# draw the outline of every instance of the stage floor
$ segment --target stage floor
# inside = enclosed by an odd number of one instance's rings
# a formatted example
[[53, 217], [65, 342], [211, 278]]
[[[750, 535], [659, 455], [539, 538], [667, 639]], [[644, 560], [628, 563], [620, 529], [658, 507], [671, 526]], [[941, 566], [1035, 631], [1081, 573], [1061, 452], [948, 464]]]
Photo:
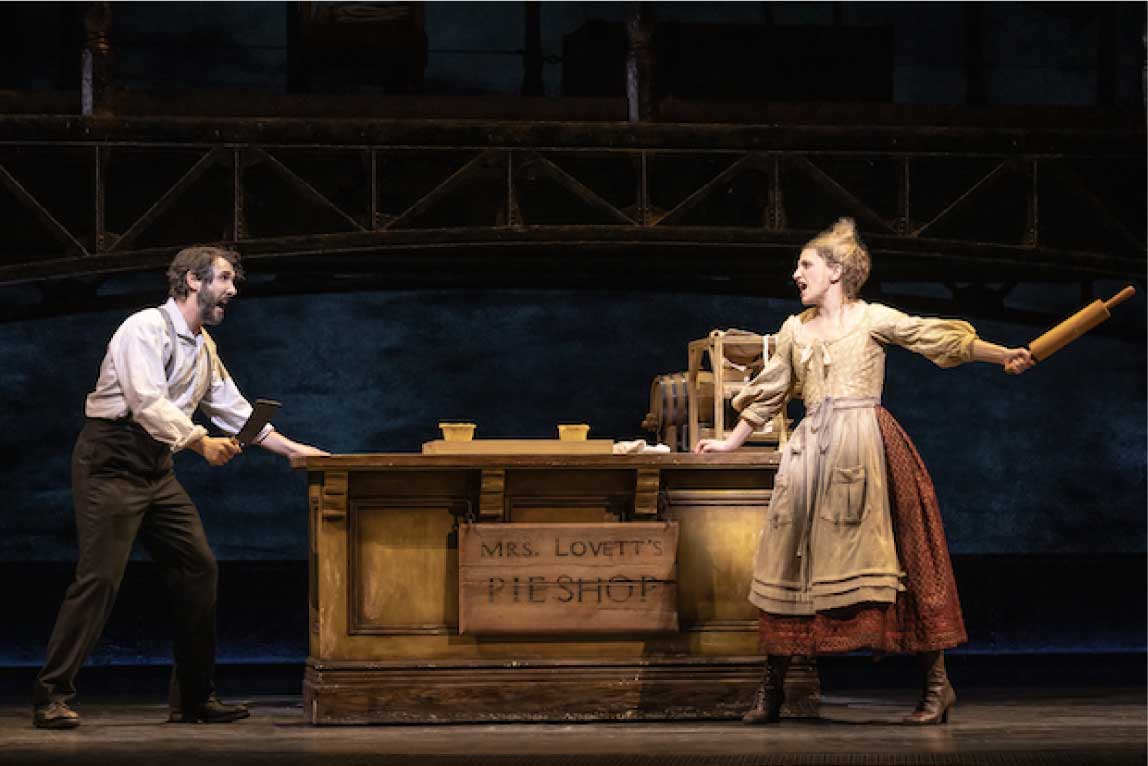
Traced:
[[229, 725], [167, 725], [164, 704], [133, 702], [123, 690], [77, 706], [85, 725], [67, 733], [34, 730], [29, 705], [16, 703], [7, 695], [0, 709], [0, 764], [141, 764], [171, 766], [214, 764], [445, 766], [607, 766], [829, 764], [991, 764], [995, 766], [1034, 764], [1145, 764], [1148, 721], [1144, 687], [1073, 688], [958, 688], [959, 702], [948, 725], [932, 727], [901, 726], [898, 719], [913, 706], [912, 693], [884, 689], [824, 695], [821, 720], [787, 720], [773, 726], [747, 727], [732, 721], [703, 722], [361, 726], [315, 727], [303, 722], [301, 697], [288, 695], [254, 697], [252, 718]]

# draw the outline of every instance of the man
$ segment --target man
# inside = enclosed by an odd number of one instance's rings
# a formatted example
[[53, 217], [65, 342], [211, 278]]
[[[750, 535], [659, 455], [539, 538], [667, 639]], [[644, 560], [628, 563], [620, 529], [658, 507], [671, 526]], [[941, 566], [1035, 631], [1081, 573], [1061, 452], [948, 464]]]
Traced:
[[[190, 419], [197, 407], [225, 434], [236, 435], [252, 411], [224, 367], [204, 326], [220, 324], [242, 274], [237, 253], [213, 247], [191, 247], [178, 252], [167, 271], [170, 297], [164, 305], [136, 312], [121, 324], [109, 343], [96, 386], [85, 402], [86, 423], [77, 440], [72, 459], [72, 482], [78, 538], [78, 558], [74, 580], [65, 595], [34, 690], [34, 726], [66, 730], [80, 725], [80, 717], [66, 704], [75, 695], [74, 678], [98, 639], [110, 613], [135, 537], [139, 536], [158, 565], [171, 596], [175, 625], [172, 721], [230, 722], [248, 716], [246, 706], [222, 704], [213, 691], [217, 567], [195, 506], [173, 473], [172, 454], [189, 448], [213, 466], [224, 465], [242, 450], [232, 436], [213, 437]], [[283, 456], [328, 454], [291, 440], [267, 425], [254, 442]]]

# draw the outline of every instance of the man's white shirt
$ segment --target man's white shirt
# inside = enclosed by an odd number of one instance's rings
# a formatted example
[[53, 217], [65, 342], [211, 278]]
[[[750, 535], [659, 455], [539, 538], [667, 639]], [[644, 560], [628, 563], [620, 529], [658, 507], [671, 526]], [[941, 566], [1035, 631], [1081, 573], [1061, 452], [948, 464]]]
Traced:
[[[170, 298], [159, 309], [149, 308], [133, 314], [122, 323], [109, 342], [95, 389], [86, 397], [85, 414], [89, 417], [116, 420], [129, 415], [155, 439], [177, 451], [207, 435], [206, 429], [192, 422], [191, 416], [198, 406], [222, 432], [232, 435], [238, 432], [251, 414], [252, 407], [241, 394], [216, 353], [209, 352], [209, 340], [205, 330], [193, 335], [174, 300]], [[159, 311], [167, 312], [175, 329], [176, 345], [174, 351], [167, 323]], [[170, 381], [165, 369], [170, 358], [172, 362]], [[272, 429], [268, 425], [260, 435], [260, 440]]]

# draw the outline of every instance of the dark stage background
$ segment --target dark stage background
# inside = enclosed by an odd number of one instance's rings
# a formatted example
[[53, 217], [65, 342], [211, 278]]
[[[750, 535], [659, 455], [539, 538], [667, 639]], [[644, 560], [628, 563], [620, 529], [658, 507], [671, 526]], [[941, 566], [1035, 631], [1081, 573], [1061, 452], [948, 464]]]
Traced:
[[[553, 437], [558, 422], [588, 422], [595, 437], [621, 439], [653, 437], [640, 429], [654, 375], [685, 369], [687, 343], [716, 327], [738, 327], [772, 333], [799, 304], [795, 301], [698, 294], [495, 290], [407, 292], [245, 299], [232, 303], [225, 323], [213, 331], [229, 370], [249, 398], [277, 398], [286, 405], [276, 423], [287, 434], [338, 453], [418, 451], [422, 442], [438, 437], [438, 420], [473, 420], [481, 437]], [[884, 402], [915, 438], [937, 482], [954, 554], [1124, 554], [1145, 552], [1145, 350], [1142, 338], [1125, 340], [1090, 335], [1018, 379], [985, 364], [943, 370], [902, 349], [890, 348]], [[0, 556], [5, 561], [66, 561], [74, 557], [68, 467], [71, 443], [82, 424], [82, 401], [94, 382], [106, 343], [125, 313], [119, 311], [0, 325], [0, 363], [4, 400], [15, 404], [3, 412], [4, 483], [13, 513], [5, 514]], [[200, 503], [220, 559], [301, 560], [305, 557], [305, 480], [274, 454], [254, 449], [230, 465], [214, 470], [191, 452], [177, 456], [180, 475]], [[977, 320], [981, 337], [1013, 346], [1032, 340], [1037, 328]], [[1136, 325], [1143, 303], [1122, 305], [1113, 323]], [[1033, 291], [1033, 299], [1053, 297], [1055, 291]]]
[[[226, 364], [248, 397], [276, 397], [286, 405], [276, 424], [286, 433], [336, 452], [417, 451], [442, 419], [471, 419], [486, 437], [548, 437], [560, 421], [588, 422], [598, 438], [639, 439], [652, 376], [685, 368], [687, 342], [719, 326], [774, 331], [798, 302], [700, 294], [648, 294], [602, 291], [463, 290], [395, 292], [238, 300], [215, 334]], [[1130, 340], [1091, 334], [1019, 379], [982, 364], [943, 370], [901, 349], [890, 349], [884, 402], [914, 437], [935, 478], [972, 636], [969, 651], [1142, 651], [1144, 647], [1145, 351], [1141, 297], [1111, 320], [1140, 332]], [[0, 417], [1, 480], [7, 489], [7, 512], [0, 516], [0, 564], [24, 616], [4, 645], [3, 663], [36, 662], [75, 555], [68, 480], [68, 457], [104, 348], [123, 311], [0, 324], [0, 390], [7, 405]], [[305, 653], [305, 478], [276, 456], [254, 448], [227, 466], [214, 470], [192, 453], [177, 456], [178, 473], [197, 501], [222, 568], [222, 656], [235, 661], [300, 660]], [[146, 563], [133, 564], [97, 662], [161, 661], [167, 652], [156, 611], [164, 599]], [[979, 320], [981, 336], [1007, 345], [1030, 341], [1040, 328]], [[1031, 288], [1016, 295], [1030, 307], [1074, 307], [1075, 289]]]

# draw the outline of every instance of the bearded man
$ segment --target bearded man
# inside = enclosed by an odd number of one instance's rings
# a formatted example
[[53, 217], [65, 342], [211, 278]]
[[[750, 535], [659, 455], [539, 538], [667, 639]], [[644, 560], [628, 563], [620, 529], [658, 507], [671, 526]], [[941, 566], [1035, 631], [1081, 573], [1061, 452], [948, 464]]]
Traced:
[[[85, 401], [86, 420], [72, 455], [72, 484], [78, 539], [78, 558], [74, 577], [61, 606], [34, 689], [34, 726], [64, 730], [80, 725], [80, 718], [67, 704], [75, 695], [74, 677], [94, 647], [110, 613], [137, 534], [157, 564], [171, 596], [175, 624], [172, 720], [188, 722], [231, 722], [248, 716], [246, 706], [222, 704], [214, 692], [217, 567], [196, 507], [174, 475], [172, 455], [189, 448], [214, 467], [224, 465], [242, 450], [234, 437], [253, 411], [221, 362], [204, 325], [219, 325], [242, 273], [237, 253], [214, 247], [191, 247], [178, 252], [167, 271], [170, 298], [161, 306], [136, 312], [122, 323], [109, 342], [96, 385]], [[285, 457], [328, 454], [313, 447], [290, 440], [268, 424], [254, 441], [260, 446]], [[190, 419], [197, 407], [227, 436], [214, 437]]]

